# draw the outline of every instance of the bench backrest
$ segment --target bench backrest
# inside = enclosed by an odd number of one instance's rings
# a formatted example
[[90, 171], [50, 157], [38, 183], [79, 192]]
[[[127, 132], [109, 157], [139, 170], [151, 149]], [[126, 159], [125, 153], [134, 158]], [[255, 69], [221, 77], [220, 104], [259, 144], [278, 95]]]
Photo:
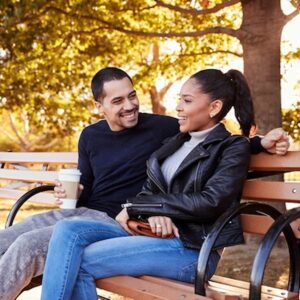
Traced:
[[[27, 190], [33, 186], [30, 183], [40, 184], [53, 183], [58, 176], [57, 170], [62, 167], [72, 167], [76, 166], [78, 159], [78, 154], [74, 152], [0, 152], [0, 198], [4, 198], [17, 199]], [[261, 180], [246, 180], [243, 192], [243, 199], [251, 201], [278, 202], [283, 203], [289, 202], [300, 203], [300, 182], [271, 181], [267, 179]], [[283, 172], [300, 171], [300, 151], [292, 151], [284, 156], [279, 156], [262, 153], [258, 155], [253, 155], [251, 159], [250, 168], [250, 172]], [[264, 234], [272, 222], [271, 218], [263, 216], [251, 215], [242, 215], [243, 231], [250, 233]], [[46, 196], [36, 197], [36, 201], [49, 202], [53, 201], [51, 194], [46, 194]], [[293, 225], [298, 238], [300, 236], [299, 225], [296, 221]]]
[[[300, 173], [298, 181], [286, 182], [288, 181], [272, 181], [266, 177], [261, 179], [247, 180], [244, 186], [242, 200], [266, 202], [270, 204], [275, 203], [296, 203], [300, 205]], [[290, 151], [287, 155], [283, 156], [270, 155], [265, 153], [262, 153], [258, 155], [253, 155], [251, 159], [250, 170], [254, 172], [289, 172], [300, 171], [300, 151]], [[264, 234], [273, 222], [273, 220], [269, 217], [261, 215], [242, 215], [242, 223], [244, 232], [258, 234]], [[291, 224], [298, 239], [300, 237], [300, 221], [298, 220]]]
[[[58, 177], [58, 170], [63, 167], [76, 167], [78, 159], [78, 153], [74, 152], [0, 152], [0, 198], [9, 199], [17, 199], [22, 196], [25, 192], [39, 184], [53, 184]], [[45, 194], [40, 194], [33, 197], [32, 201], [51, 203], [53, 203], [53, 197], [51, 193], [43, 193]]]

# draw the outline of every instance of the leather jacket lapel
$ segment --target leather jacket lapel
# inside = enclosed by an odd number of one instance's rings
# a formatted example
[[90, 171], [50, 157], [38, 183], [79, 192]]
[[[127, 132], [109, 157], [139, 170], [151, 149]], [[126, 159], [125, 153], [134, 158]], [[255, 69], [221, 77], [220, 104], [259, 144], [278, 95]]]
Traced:
[[187, 155], [176, 171], [173, 177], [174, 178], [181, 172], [185, 169], [187, 168], [196, 161], [203, 158], [209, 157], [210, 154], [209, 153], [206, 149], [204, 149], [202, 144], [199, 144]]
[[149, 177], [155, 178], [158, 182], [161, 187], [167, 192], [167, 184], [162, 173], [161, 168], [161, 164], [167, 157], [171, 155], [175, 152], [180, 148], [182, 144], [190, 138], [189, 135], [185, 134], [181, 134], [179, 133], [171, 139], [159, 149], [153, 153], [147, 162], [147, 169], [148, 175], [151, 174], [153, 175]]
[[175, 173], [173, 177], [174, 178], [181, 172], [188, 167], [193, 163], [198, 160], [209, 157], [210, 156], [210, 152], [208, 151], [209, 147], [212, 143], [217, 142], [226, 138], [231, 134], [225, 129], [225, 128], [223, 124], [219, 124], [207, 137], [204, 141], [196, 146], [186, 157], [180, 165]]
[[162, 192], [167, 192], [167, 184], [162, 173], [161, 168], [158, 161], [156, 157], [151, 157], [147, 162], [147, 176], [153, 180], [161, 189], [162, 187]]
[[[164, 145], [151, 156], [147, 164], [148, 170], [159, 182], [167, 192], [167, 185], [163, 175], [161, 171], [161, 164], [165, 158], [171, 155], [179, 149], [185, 141], [189, 140], [190, 136], [187, 134], [178, 134], [172, 138]], [[193, 163], [201, 159], [206, 158], [210, 156], [209, 150], [209, 146], [213, 143], [224, 139], [231, 135], [225, 128], [224, 124], [220, 124], [209, 134], [205, 140], [194, 148], [187, 156], [180, 165], [174, 175], [171, 181], [170, 186], [171, 186], [173, 181], [182, 171], [188, 167]]]

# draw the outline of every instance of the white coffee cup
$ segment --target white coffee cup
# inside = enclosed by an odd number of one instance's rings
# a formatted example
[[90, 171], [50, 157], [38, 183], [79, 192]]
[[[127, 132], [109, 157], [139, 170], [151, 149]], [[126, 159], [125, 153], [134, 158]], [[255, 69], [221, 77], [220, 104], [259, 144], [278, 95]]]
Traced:
[[66, 194], [66, 198], [62, 199], [62, 203], [60, 206], [60, 208], [68, 209], [72, 209], [77, 207], [76, 206], [78, 198], [78, 187], [80, 179], [81, 172], [77, 169], [73, 168], [69, 168], [67, 169], [62, 169], [59, 171], [58, 178], [62, 185], [62, 188], [65, 190]]

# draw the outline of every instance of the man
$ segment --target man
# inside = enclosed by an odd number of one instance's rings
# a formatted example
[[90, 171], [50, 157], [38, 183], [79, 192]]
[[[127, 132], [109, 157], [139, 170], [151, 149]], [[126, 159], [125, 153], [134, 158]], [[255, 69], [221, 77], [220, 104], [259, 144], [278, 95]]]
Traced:
[[[33, 277], [42, 274], [50, 238], [54, 224], [58, 221], [65, 218], [89, 218], [111, 222], [117, 222], [113, 219], [119, 212], [124, 199], [134, 196], [139, 192], [146, 177], [146, 161], [152, 152], [161, 146], [164, 139], [177, 133], [178, 129], [178, 124], [176, 119], [170, 117], [139, 113], [139, 102], [130, 77], [122, 70], [115, 68], [106, 68], [99, 71], [92, 80], [92, 90], [98, 112], [104, 115], [105, 119], [84, 129], [80, 137], [78, 149], [79, 155], [79, 168], [82, 174], [81, 181], [84, 188], [79, 199], [78, 208], [74, 209], [56, 210], [33, 216], [7, 229], [0, 231], [0, 255], [4, 255], [0, 260], [0, 291], [1, 299], [6, 300], [14, 299]], [[258, 136], [251, 142], [257, 153], [264, 147], [272, 152], [276, 151], [280, 154], [284, 154], [288, 147], [288, 142], [281, 129], [274, 129], [261, 140]], [[64, 193], [57, 186], [55, 194], [59, 197], [63, 197]]]

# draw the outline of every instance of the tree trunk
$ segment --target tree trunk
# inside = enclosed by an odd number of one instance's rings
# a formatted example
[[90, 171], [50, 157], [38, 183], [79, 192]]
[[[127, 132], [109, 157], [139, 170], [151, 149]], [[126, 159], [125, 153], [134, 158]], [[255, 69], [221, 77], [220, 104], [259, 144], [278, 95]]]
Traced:
[[152, 107], [153, 114], [154, 113], [163, 115], [166, 113], [166, 109], [163, 105], [163, 98], [165, 94], [164, 92], [163, 95], [159, 92], [157, 90], [155, 86], [154, 86], [149, 89], [150, 96]]
[[[256, 123], [258, 126], [258, 133], [264, 134], [276, 127], [281, 127], [282, 123], [281, 114], [281, 84], [280, 61], [280, 50], [282, 30], [285, 24], [284, 17], [280, 4], [280, 0], [242, 0], [243, 18], [243, 22], [241, 27], [242, 35], [240, 40], [243, 47], [244, 71], [246, 77], [249, 83], [254, 101], [255, 112], [256, 116]], [[273, 206], [282, 211], [286, 210], [283, 204], [273, 204]], [[282, 179], [282, 176], [276, 178], [276, 180]]]
[[281, 35], [284, 24], [284, 15], [280, 6], [280, 0], [242, 0], [243, 18], [243, 22], [241, 27], [242, 35], [240, 40], [243, 47], [244, 67], [244, 72], [250, 85], [253, 97], [256, 114], [256, 122], [258, 126], [258, 131], [263, 134], [275, 127], [281, 127], [281, 94], [280, 81], [281, 77], [280, 72], [280, 51]]

